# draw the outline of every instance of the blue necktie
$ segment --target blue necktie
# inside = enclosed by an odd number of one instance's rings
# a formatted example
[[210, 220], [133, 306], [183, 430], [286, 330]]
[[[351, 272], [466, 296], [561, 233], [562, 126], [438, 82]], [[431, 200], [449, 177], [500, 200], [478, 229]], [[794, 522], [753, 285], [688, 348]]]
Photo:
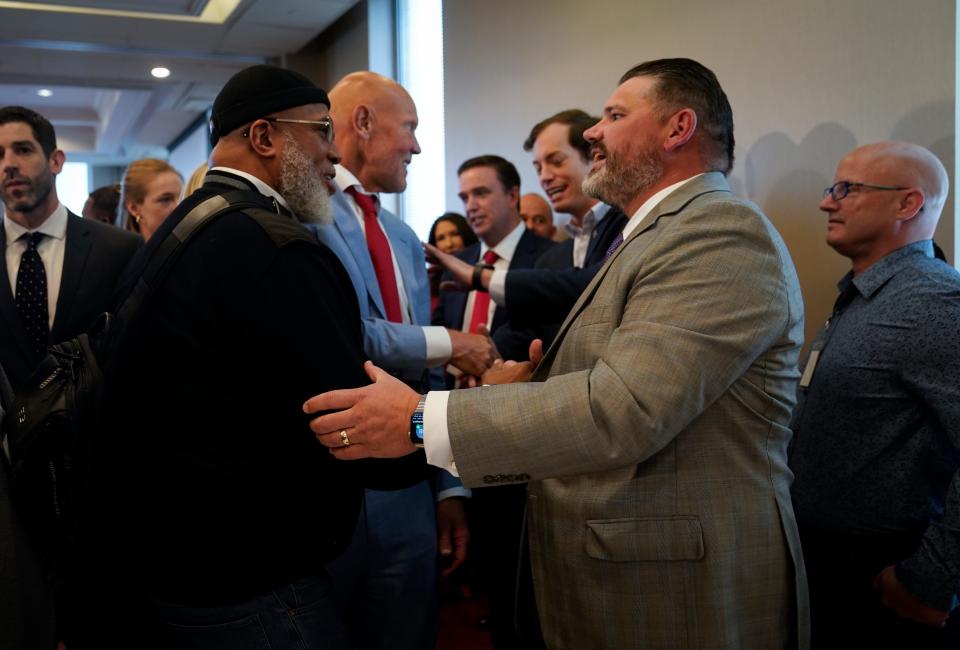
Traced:
[[49, 335], [47, 280], [44, 265], [37, 248], [45, 234], [36, 232], [25, 234], [19, 238], [26, 241], [27, 248], [22, 255], [17, 276], [15, 302], [19, 311], [34, 352], [36, 356], [42, 356], [47, 347]]

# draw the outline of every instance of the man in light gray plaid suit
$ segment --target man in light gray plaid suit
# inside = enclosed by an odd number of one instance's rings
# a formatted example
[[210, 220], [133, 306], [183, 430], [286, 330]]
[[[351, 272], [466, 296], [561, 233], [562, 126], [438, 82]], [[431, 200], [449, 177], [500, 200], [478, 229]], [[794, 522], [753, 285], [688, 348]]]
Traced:
[[766, 650], [809, 646], [809, 622], [805, 578], [789, 490], [791, 477], [785, 461], [802, 334], [802, 301], [795, 270], [782, 238], [755, 205], [733, 197], [724, 178], [733, 164], [732, 110], [714, 74], [693, 60], [669, 59], [644, 63], [627, 72], [604, 108], [602, 120], [584, 134], [592, 144], [593, 164], [584, 189], [632, 216], [599, 272], [581, 296], [540, 363], [500, 364], [488, 383], [529, 378], [529, 382], [420, 396], [371, 364], [366, 369], [375, 383], [357, 390], [326, 393], [308, 401], [305, 411], [343, 409], [314, 419], [313, 430], [338, 458], [408, 454], [422, 435], [429, 463], [457, 469], [466, 486], [529, 481], [528, 524], [537, 601], [547, 645], [552, 649], [718, 648]]

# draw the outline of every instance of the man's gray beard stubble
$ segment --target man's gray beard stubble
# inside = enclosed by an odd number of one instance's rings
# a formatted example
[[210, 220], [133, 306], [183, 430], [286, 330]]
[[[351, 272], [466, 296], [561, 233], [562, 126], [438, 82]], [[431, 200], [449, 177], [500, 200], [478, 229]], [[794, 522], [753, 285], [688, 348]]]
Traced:
[[280, 193], [297, 219], [303, 223], [330, 224], [333, 220], [333, 214], [324, 180], [311, 160], [306, 156], [293, 137], [284, 132], [285, 145], [281, 160]]
[[662, 162], [652, 150], [640, 151], [636, 161], [625, 162], [620, 154], [611, 155], [605, 151], [606, 157], [604, 167], [596, 172], [589, 173], [582, 183], [583, 193], [625, 211], [627, 206], [632, 199], [652, 186], [662, 178], [664, 172]]

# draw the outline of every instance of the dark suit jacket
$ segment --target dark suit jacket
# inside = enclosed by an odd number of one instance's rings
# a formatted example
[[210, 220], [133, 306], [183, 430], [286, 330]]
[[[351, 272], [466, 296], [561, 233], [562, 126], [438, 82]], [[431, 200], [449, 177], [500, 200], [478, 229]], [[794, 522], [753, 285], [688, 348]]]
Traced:
[[[130, 329], [110, 378], [102, 448], [96, 454], [100, 470], [91, 477], [91, 522], [84, 549], [88, 568], [102, 561], [106, 577], [124, 581], [123, 595], [151, 594], [169, 602], [204, 606], [239, 601], [317, 572], [346, 546], [356, 523], [363, 485], [378, 487], [396, 477], [388, 470], [411, 462], [415, 470], [381, 489], [406, 486], [424, 479], [424, 462], [414, 454], [398, 461], [337, 461], [316, 441], [302, 408], [303, 401], [323, 391], [367, 385], [358, 302], [350, 279], [335, 255], [286, 212], [253, 218], [238, 210], [226, 212], [191, 238]], [[236, 188], [273, 213], [275, 204], [234, 175], [210, 172], [204, 186], [180, 205], [136, 258], [127, 274], [135, 275], [160, 243], [198, 202]]]
[[[0, 631], [0, 650], [51, 650], [54, 646], [54, 609], [52, 592], [42, 578], [41, 565], [27, 538], [20, 520], [14, 511], [10, 496], [9, 467], [5, 454], [0, 451]], [[12, 391], [0, 367], [0, 408], [9, 415], [12, 402]], [[0, 422], [4, 418], [0, 412]]]
[[[511, 327], [508, 323], [508, 309], [497, 307], [491, 326], [491, 334], [502, 357], [507, 360], [525, 360], [528, 356], [529, 344], [533, 337], [528, 333]], [[540, 257], [555, 246], [555, 242], [538, 236], [526, 229], [519, 241], [510, 263], [508, 277], [518, 269], [531, 269]], [[434, 313], [433, 324], [458, 330], [462, 328], [468, 293], [455, 291], [441, 292], [439, 303]], [[471, 264], [476, 264], [480, 258], [481, 245], [479, 242], [456, 253], [459, 258]], [[451, 276], [445, 276], [443, 280], [451, 280]]]
[[519, 329], [534, 329], [538, 337], [544, 338], [545, 350], [565, 316], [599, 269], [607, 250], [612, 242], [623, 229], [628, 219], [620, 209], [612, 206], [597, 226], [587, 250], [584, 268], [573, 267], [573, 239], [566, 240], [541, 257], [533, 269], [511, 270], [506, 279], [506, 301], [512, 327]]
[[[140, 237], [117, 227], [81, 218], [69, 212], [66, 232], [64, 257], [60, 288], [50, 340], [51, 344], [72, 338], [89, 329], [101, 313], [111, 309], [113, 292], [122, 272], [142, 242]], [[4, 257], [0, 255], [0, 320], [6, 334], [0, 338], [0, 360], [15, 390], [27, 380], [39, 359], [32, 351], [11, 291], [9, 277]], [[0, 227], [0, 251], [6, 247], [5, 231]]]

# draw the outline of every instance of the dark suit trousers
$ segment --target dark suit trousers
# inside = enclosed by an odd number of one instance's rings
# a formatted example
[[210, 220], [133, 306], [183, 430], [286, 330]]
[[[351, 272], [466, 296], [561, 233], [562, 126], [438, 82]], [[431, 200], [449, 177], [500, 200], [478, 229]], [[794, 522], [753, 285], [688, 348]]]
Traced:
[[855, 648], [910, 650], [943, 650], [960, 648], [960, 622], [955, 615], [945, 629], [933, 628], [899, 618], [882, 604], [879, 593], [873, 586], [873, 580], [880, 571], [912, 553], [919, 541], [918, 535], [847, 535], [800, 527], [801, 540], [810, 592], [811, 614], [812, 650], [849, 650]]
[[467, 503], [471, 529], [471, 551], [477, 568], [479, 585], [487, 597], [491, 610], [490, 629], [494, 650], [536, 650], [544, 647], [540, 631], [533, 593], [531, 572], [526, 537], [524, 533], [524, 512], [526, 500], [526, 483], [473, 489], [473, 497]]

